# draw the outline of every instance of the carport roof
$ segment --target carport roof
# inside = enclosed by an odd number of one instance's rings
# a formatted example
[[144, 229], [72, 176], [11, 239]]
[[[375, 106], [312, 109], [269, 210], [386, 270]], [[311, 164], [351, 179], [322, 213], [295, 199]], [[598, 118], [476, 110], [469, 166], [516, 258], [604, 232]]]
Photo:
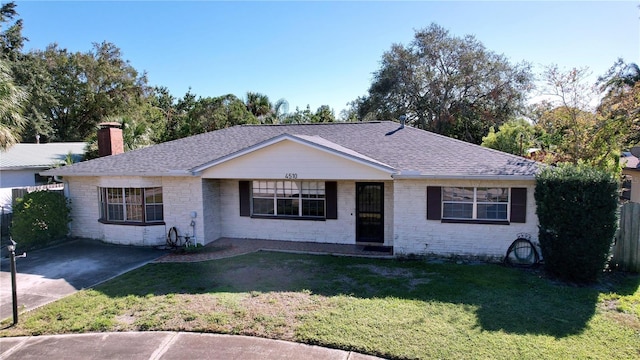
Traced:
[[23, 169], [35, 168], [36, 169], [45, 169], [50, 168], [57, 164], [64, 163], [69, 152], [75, 162], [81, 161], [84, 155], [85, 142], [62, 142], [60, 143], [43, 143], [39, 144], [27, 143], [16, 144], [6, 150], [0, 151], [0, 169], [4, 170]]
[[495, 178], [532, 179], [537, 171], [536, 163], [527, 159], [407, 126], [400, 129], [398, 123], [383, 121], [375, 122], [269, 125], [241, 125], [176, 140], [121, 154], [109, 156], [46, 171], [44, 175], [77, 176], [198, 176], [198, 171], [209, 164], [285, 134], [290, 134], [306, 140], [312, 139], [315, 144], [331, 144], [334, 151], [341, 151], [347, 155], [358, 154], [394, 168], [395, 176], [414, 177], [468, 178]]

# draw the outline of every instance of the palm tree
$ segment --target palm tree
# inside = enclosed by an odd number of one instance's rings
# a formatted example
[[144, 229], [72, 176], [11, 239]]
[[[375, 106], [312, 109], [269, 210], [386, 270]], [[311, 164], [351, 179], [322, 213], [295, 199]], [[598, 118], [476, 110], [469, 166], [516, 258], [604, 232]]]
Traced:
[[26, 119], [22, 116], [23, 104], [27, 97], [26, 93], [21, 89], [15, 85], [9, 69], [4, 62], [0, 61], [0, 149], [5, 150], [21, 140], [21, 134], [24, 130], [27, 123]]
[[269, 123], [274, 124], [278, 124], [282, 122], [286, 118], [288, 111], [288, 102], [283, 98], [275, 102], [272, 106], [271, 112], [269, 118]]
[[640, 67], [634, 63], [625, 63], [622, 59], [618, 59], [605, 75], [599, 77], [598, 82], [601, 91], [605, 91], [618, 90], [625, 87], [633, 87], [636, 83], [640, 82]]
[[265, 117], [270, 114], [271, 110], [271, 104], [267, 95], [261, 94], [262, 93], [247, 92], [247, 98], [245, 103], [247, 110], [255, 116], [262, 122]]

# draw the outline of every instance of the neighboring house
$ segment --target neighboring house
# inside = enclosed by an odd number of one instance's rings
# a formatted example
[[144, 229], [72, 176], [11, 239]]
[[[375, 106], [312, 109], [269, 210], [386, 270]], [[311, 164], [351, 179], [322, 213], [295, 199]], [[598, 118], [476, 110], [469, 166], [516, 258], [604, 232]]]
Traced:
[[11, 212], [11, 200], [12, 189], [17, 188], [31, 187], [48, 184], [52, 179], [48, 177], [40, 176], [40, 172], [65, 163], [68, 156], [75, 162], [81, 161], [84, 154], [85, 143], [81, 142], [71, 142], [67, 143], [41, 143], [37, 144], [29, 143], [16, 144], [6, 150], [0, 150], [0, 204], [5, 212]]
[[386, 121], [378, 122], [284, 125], [244, 125], [211, 132], [47, 171], [43, 175], [64, 177], [72, 204], [71, 234], [120, 244], [143, 245], [164, 244], [169, 228], [177, 227], [180, 234], [195, 233], [198, 243], [208, 243], [222, 237], [390, 246], [396, 254], [426, 254], [502, 257], [519, 233], [529, 233], [535, 242], [538, 233], [534, 196], [536, 163], [526, 159], [421, 130]]
[[[632, 202], [640, 203], [640, 159], [630, 152], [624, 152], [620, 160], [623, 168], [622, 172], [625, 177], [625, 185], [623, 189], [623, 198]], [[631, 150], [640, 156], [640, 147], [637, 147]]]

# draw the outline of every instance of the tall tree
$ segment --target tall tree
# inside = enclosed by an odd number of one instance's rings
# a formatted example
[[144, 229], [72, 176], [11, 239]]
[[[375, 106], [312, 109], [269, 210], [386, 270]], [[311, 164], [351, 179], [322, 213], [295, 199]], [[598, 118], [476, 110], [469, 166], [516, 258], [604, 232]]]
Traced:
[[188, 93], [182, 101], [178, 102], [179, 112], [184, 111], [179, 129], [180, 137], [184, 137], [197, 134], [243, 124], [259, 124], [258, 120], [252, 113], [248, 111], [245, 103], [241, 100], [232, 94], [216, 97], [208, 97], [195, 99], [192, 94]]
[[615, 133], [621, 137], [621, 146], [624, 148], [630, 148], [636, 145], [640, 144], [640, 67], [634, 63], [625, 63], [622, 59], [618, 59], [605, 75], [601, 76], [598, 81], [600, 90], [604, 95], [597, 109], [598, 114], [604, 118], [607, 126], [614, 129]]
[[26, 99], [26, 93], [15, 85], [9, 69], [5, 62], [0, 59], [0, 149], [5, 149], [20, 141], [21, 134], [26, 126], [26, 120], [22, 114], [23, 104]]
[[323, 123], [324, 122], [334, 122], [336, 121], [334, 112], [333, 111], [328, 105], [321, 105], [317, 110], [314, 116], [314, 121]]
[[272, 111], [272, 105], [267, 95], [259, 93], [252, 92], [248, 92], [247, 95], [246, 102], [245, 102], [247, 110], [262, 122]]
[[535, 146], [536, 131], [533, 125], [523, 118], [511, 120], [501, 125], [496, 133], [494, 127], [490, 128], [489, 134], [483, 138], [482, 146], [521, 156], [526, 155], [526, 150]]
[[[583, 163], [616, 173], [619, 166], [618, 161], [620, 152], [629, 140], [628, 135], [633, 133], [634, 125], [637, 133], [638, 123], [633, 123], [633, 117], [626, 116], [637, 110], [638, 99], [625, 90], [617, 91], [623, 89], [634, 89], [620, 81], [615, 81], [616, 85], [608, 85], [611, 91], [604, 96], [598, 109], [593, 107], [597, 94], [597, 87], [588, 82], [589, 71], [585, 68], [562, 71], [555, 65], [547, 67], [543, 75], [546, 83], [545, 94], [550, 97], [537, 105], [534, 118], [537, 126], [545, 131], [547, 135], [545, 141], [548, 148], [547, 160], [554, 163], [560, 162]], [[620, 109], [620, 105], [624, 103], [629, 112]], [[619, 98], [616, 94], [627, 94], [631, 96]]]
[[289, 109], [289, 105], [286, 99], [282, 98], [272, 104], [271, 108], [271, 112], [267, 118], [263, 123], [277, 124], [283, 122], [288, 114]]
[[29, 132], [31, 137], [43, 130], [48, 141], [82, 141], [95, 132], [96, 125], [111, 116], [126, 116], [140, 109], [146, 93], [146, 74], [140, 75], [122, 56], [119, 48], [110, 42], [94, 43], [91, 51], [83, 53], [79, 52], [73, 53], [54, 44], [48, 46], [44, 51], [36, 50], [28, 54], [21, 66], [18, 77], [27, 88], [30, 95], [29, 105], [26, 115], [32, 120], [32, 124], [40, 124], [41, 128]]
[[27, 39], [22, 35], [23, 23], [21, 19], [14, 20], [18, 15], [15, 2], [10, 2], [0, 6], [0, 26], [5, 27], [6, 25], [6, 30], [0, 32], [0, 58], [10, 61], [16, 61], [20, 56], [24, 43]]
[[374, 79], [367, 96], [358, 99], [354, 102], [360, 119], [396, 119], [403, 115], [407, 115], [408, 122], [416, 127], [479, 144], [492, 126], [498, 126], [514, 116], [522, 108], [526, 93], [532, 88], [532, 77], [529, 64], [524, 63], [513, 65], [503, 56], [488, 50], [473, 36], [456, 37], [440, 26], [434, 24], [415, 33], [415, 38], [407, 47], [396, 43], [382, 56], [381, 67], [374, 75]]
[[537, 127], [543, 130], [549, 135], [546, 139], [548, 148], [553, 156], [548, 157], [550, 162], [570, 162], [575, 163], [592, 155], [591, 142], [593, 134], [593, 129], [597, 122], [596, 116], [591, 106], [595, 93], [593, 87], [587, 82], [590, 72], [588, 68], [574, 68], [564, 71], [556, 65], [548, 65], [542, 75], [544, 82], [543, 92], [544, 100], [535, 105], [536, 109], [534, 120]]
[[334, 122], [336, 121], [335, 115], [333, 110], [327, 105], [322, 105], [317, 109], [315, 113], [311, 111], [310, 105], [307, 105], [305, 109], [301, 111], [297, 106], [293, 113], [287, 115], [282, 121], [283, 123], [304, 124], [311, 123]]

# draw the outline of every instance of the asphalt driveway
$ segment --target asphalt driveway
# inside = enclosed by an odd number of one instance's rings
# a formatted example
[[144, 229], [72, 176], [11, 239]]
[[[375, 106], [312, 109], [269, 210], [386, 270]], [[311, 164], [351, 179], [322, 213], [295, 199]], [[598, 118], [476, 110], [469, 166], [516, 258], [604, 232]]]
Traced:
[[[76, 240], [53, 247], [28, 252], [26, 258], [20, 258], [16, 259], [17, 277], [17, 290], [19, 311], [29, 310], [64, 297], [82, 289], [90, 287], [148, 263], [168, 253], [167, 251], [150, 248], [112, 245], [93, 240]], [[4, 319], [12, 316], [10, 264], [4, 247], [0, 264], [0, 319]], [[18, 243], [17, 254], [22, 254]]]

